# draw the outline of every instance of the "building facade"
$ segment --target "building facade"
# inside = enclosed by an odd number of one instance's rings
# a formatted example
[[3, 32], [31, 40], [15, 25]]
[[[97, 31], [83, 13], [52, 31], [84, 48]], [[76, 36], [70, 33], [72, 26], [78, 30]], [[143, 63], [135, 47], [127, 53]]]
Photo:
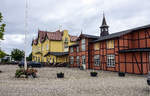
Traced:
[[40, 62], [53, 63], [64, 63], [68, 62], [68, 53], [69, 49], [68, 45], [69, 46], [75, 43], [77, 39], [77, 37], [76, 36], [72, 36], [68, 34], [68, 30], [59, 31], [61, 30], [59, 30], [55, 32], [40, 31], [39, 29], [38, 33], [38, 37], [34, 40], [32, 42], [32, 61]]
[[137, 74], [147, 74], [150, 69], [150, 25], [143, 26], [123, 31], [117, 33], [109, 34], [109, 27], [106, 22], [105, 17], [104, 15], [103, 17], [102, 24], [100, 27], [100, 36], [96, 36], [84, 34], [80, 34], [79, 38], [77, 39], [77, 43], [69, 47], [70, 49], [69, 54], [70, 66], [75, 67], [79, 67], [83, 66], [86, 69], [93, 69], [111, 71], [121, 72]]

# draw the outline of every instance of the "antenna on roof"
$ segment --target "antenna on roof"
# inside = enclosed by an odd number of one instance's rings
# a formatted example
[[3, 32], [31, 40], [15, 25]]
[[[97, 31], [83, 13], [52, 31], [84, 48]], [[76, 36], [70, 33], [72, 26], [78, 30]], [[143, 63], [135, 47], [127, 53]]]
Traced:
[[81, 34], [83, 34], [83, 29], [81, 29]]
[[62, 25], [59, 25], [59, 30], [62, 31]]

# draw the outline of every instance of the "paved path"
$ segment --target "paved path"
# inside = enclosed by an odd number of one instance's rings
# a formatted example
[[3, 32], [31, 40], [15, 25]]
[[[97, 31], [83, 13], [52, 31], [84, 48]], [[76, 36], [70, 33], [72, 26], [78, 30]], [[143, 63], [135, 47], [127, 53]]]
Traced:
[[[150, 86], [148, 86], [146, 82], [146, 78], [143, 76], [130, 75], [126, 75], [126, 77], [118, 77], [117, 73], [115, 72], [110, 72], [98, 71], [98, 77], [90, 77], [89, 72], [90, 74], [90, 70], [83, 71], [75, 68], [47, 68], [49, 67], [42, 68], [38, 68], [38, 78], [34, 79], [31, 78], [27, 79], [23, 79], [25, 78], [18, 79], [14, 78], [15, 71], [18, 67], [14, 65], [1, 65], [0, 68], [3, 72], [4, 73], [0, 73], [0, 96], [150, 96]], [[63, 79], [57, 79], [56, 77], [56, 73], [58, 72], [64, 72], [65, 74], [65, 78]]]

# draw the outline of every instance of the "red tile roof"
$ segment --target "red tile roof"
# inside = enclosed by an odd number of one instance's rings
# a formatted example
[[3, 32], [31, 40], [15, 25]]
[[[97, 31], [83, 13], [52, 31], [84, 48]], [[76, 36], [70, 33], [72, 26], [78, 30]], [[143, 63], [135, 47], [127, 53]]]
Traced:
[[44, 42], [46, 38], [47, 32], [43, 31], [38, 31], [38, 38], [39, 38], [41, 43]]
[[59, 30], [55, 32], [47, 32], [47, 36], [49, 40], [62, 40], [63, 32], [60, 32]]
[[[63, 31], [58, 30], [55, 32], [53, 32], [41, 31], [39, 29], [38, 33], [38, 37], [32, 41], [32, 44], [37, 45], [38, 44], [38, 40], [39, 38], [41, 43], [45, 41], [47, 37], [49, 40], [56, 40], [57, 41], [62, 40], [63, 32]], [[77, 36], [73, 36], [69, 35], [70, 37], [70, 41], [72, 41], [72, 42], [77, 40], [78, 37]]]
[[69, 35], [70, 37], [70, 41], [77, 41], [78, 37], [77, 36], [73, 36]]
[[37, 45], [38, 43], [38, 38], [37, 38], [33, 40], [32, 43], [32, 44]]

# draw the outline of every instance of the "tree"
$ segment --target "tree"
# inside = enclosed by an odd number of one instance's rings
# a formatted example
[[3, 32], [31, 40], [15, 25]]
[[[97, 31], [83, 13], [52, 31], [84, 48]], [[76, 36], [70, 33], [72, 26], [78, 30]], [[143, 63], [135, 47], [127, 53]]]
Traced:
[[0, 40], [3, 40], [4, 33], [5, 31], [4, 26], [5, 28], [6, 24], [2, 23], [3, 17], [1, 11], [0, 14]]
[[14, 60], [17, 61], [21, 61], [24, 57], [25, 52], [22, 50], [20, 50], [16, 48], [17, 49], [13, 49], [11, 52], [11, 55]]
[[0, 51], [0, 58], [2, 58], [6, 56], [7, 54], [1, 50]]
[[32, 54], [31, 52], [28, 58], [27, 56], [27, 61], [32, 61]]

